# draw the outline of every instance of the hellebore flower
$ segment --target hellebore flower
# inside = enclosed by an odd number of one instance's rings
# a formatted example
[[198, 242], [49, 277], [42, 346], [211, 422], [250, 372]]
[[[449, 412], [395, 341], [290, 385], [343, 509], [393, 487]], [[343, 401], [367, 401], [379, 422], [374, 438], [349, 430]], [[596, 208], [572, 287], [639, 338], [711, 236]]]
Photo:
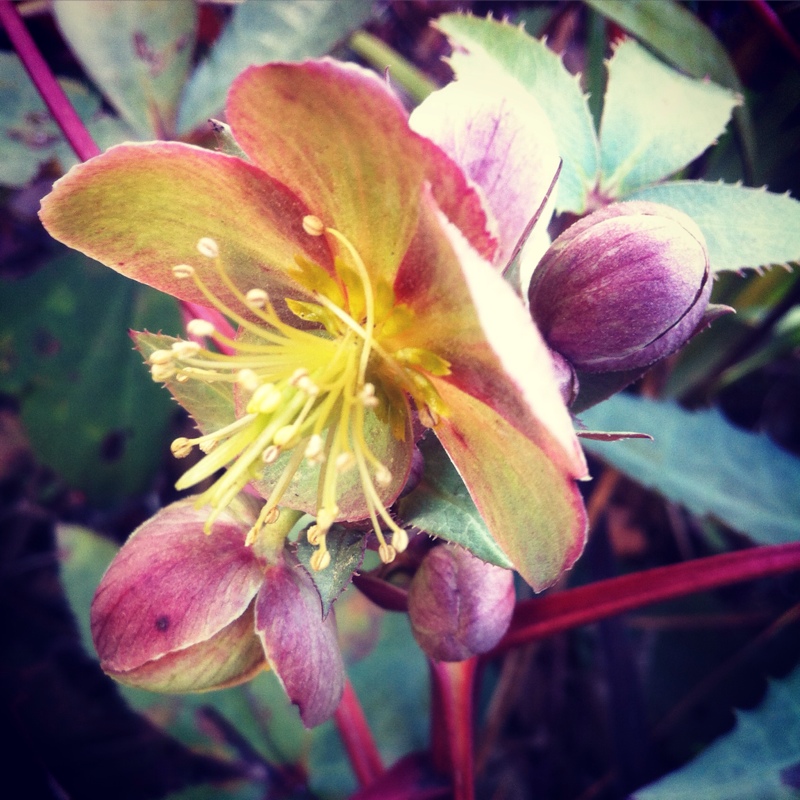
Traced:
[[239, 326], [236, 338], [227, 338], [203, 320], [189, 325], [191, 335], [214, 335], [231, 353], [220, 354], [193, 342], [176, 342], [149, 355], [153, 378], [165, 381], [180, 401], [183, 386], [205, 383], [235, 402], [227, 425], [212, 424], [186, 400], [204, 435], [172, 444], [177, 457], [198, 446], [207, 454], [177, 485], [186, 489], [227, 466], [224, 475], [195, 501], [211, 508], [205, 527], [208, 532], [240, 491], [250, 484], [267, 500], [247, 539], [253, 543], [282, 507], [308, 512], [317, 518], [308, 538], [318, 547], [312, 566], [322, 570], [330, 559], [325, 540], [333, 521], [370, 518], [385, 562], [406, 546], [407, 536], [387, 512], [405, 483], [413, 452], [412, 418], [435, 430], [496, 539], [523, 576], [537, 590], [551, 584], [580, 554], [585, 538], [585, 513], [575, 481], [586, 477], [587, 467], [556, 385], [549, 352], [519, 299], [491, 265], [499, 249], [477, 192], [453, 161], [435, 143], [410, 130], [404, 109], [382, 79], [355, 66], [323, 61], [248, 68], [232, 85], [225, 113], [237, 142], [249, 160], [178, 143], [123, 144], [69, 172], [42, 203], [41, 219], [51, 235], [122, 273], [187, 301], [213, 307]]
[[498, 643], [509, 626], [515, 605], [514, 573], [483, 561], [462, 548], [449, 545], [441, 545], [433, 548], [423, 559], [410, 584], [408, 596], [408, 610], [413, 634], [420, 645], [431, 658], [444, 661], [458, 661], [489, 651]]
[[[177, 502], [159, 512], [131, 535], [104, 575], [90, 609], [92, 634], [103, 670], [122, 683], [157, 691], [174, 692], [201, 691], [222, 688], [247, 680], [268, 666], [273, 668], [308, 728], [332, 716], [340, 700], [344, 683], [344, 671], [332, 613], [323, 621], [320, 599], [309, 576], [287, 553], [263, 552], [261, 540], [252, 547], [245, 546], [245, 535], [258, 515], [258, 506], [249, 497], [234, 500], [218, 518], [212, 538], [202, 534], [206, 514], [187, 500]], [[282, 539], [297, 515], [286, 514], [262, 539]]]
[[712, 285], [707, 248], [702, 232], [686, 214], [668, 206], [644, 201], [613, 203], [574, 223], [552, 243], [533, 273], [528, 293], [531, 313], [549, 346], [575, 368], [589, 372], [621, 371], [645, 367], [679, 349], [691, 337], [706, 316]]

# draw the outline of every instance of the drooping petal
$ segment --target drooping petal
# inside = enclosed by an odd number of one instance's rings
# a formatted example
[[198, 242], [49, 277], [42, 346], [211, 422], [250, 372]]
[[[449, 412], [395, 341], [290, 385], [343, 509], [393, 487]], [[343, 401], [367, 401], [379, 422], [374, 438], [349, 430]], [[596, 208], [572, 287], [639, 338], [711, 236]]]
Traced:
[[585, 544], [587, 525], [585, 509], [576, 483], [565, 475], [542, 449], [485, 404], [443, 380], [438, 380], [436, 384], [451, 413], [436, 426], [435, 431], [462, 477], [488, 527], [524, 579], [538, 592], [548, 587], [578, 558]]
[[[484, 81], [473, 76], [452, 83], [432, 94], [411, 113], [410, 126], [440, 146], [483, 191], [493, 216], [499, 225], [500, 243], [494, 262], [500, 268], [505, 267], [545, 197], [559, 166], [559, 150], [549, 119], [534, 97], [513, 80], [505, 80], [498, 86], [497, 77]], [[553, 201], [537, 221], [537, 228], [546, 229], [553, 210]]]
[[385, 80], [355, 65], [325, 60], [299, 64], [273, 64], [249, 68], [231, 86], [226, 111], [237, 141], [255, 163], [296, 192], [313, 213], [353, 241], [372, 274], [390, 284], [415, 229], [419, 191], [424, 179], [440, 180], [439, 203], [480, 252], [493, 252], [494, 246], [479, 199], [449, 157], [409, 130], [406, 111]]
[[220, 516], [211, 535], [202, 533], [208, 510], [194, 508], [191, 500], [179, 501], [162, 510], [134, 532], [115, 558], [103, 578], [92, 603], [91, 616], [92, 634], [102, 667], [110, 673], [130, 672], [170, 654], [210, 640], [245, 614], [263, 580], [262, 568], [250, 548], [244, 546], [245, 537], [259, 509], [243, 499], [236, 501]]
[[213, 260], [199, 255], [196, 246], [201, 237], [210, 237], [218, 243], [222, 264], [242, 292], [261, 287], [278, 297], [304, 294], [281, 270], [293, 266], [296, 253], [332, 269], [330, 253], [324, 241], [303, 233], [302, 218], [310, 212], [290, 190], [241, 159], [179, 143], [122, 144], [72, 170], [55, 184], [52, 193], [43, 199], [40, 218], [53, 237], [126, 275], [179, 298], [204, 305], [210, 304], [191, 280], [175, 278], [172, 266], [190, 263], [213, 292], [237, 310], [243, 310], [217, 274]]
[[413, 309], [415, 325], [397, 337], [398, 345], [429, 349], [450, 363], [452, 373], [444, 379], [492, 408], [539, 446], [567, 477], [586, 478], [586, 463], [558, 388], [548, 350], [520, 300], [495, 270], [475, 253], [456, 229], [440, 216], [432, 205], [424, 204], [420, 219], [420, 226], [400, 270], [395, 286], [396, 299]]
[[298, 706], [303, 724], [310, 728], [323, 722], [332, 716], [341, 700], [344, 684], [344, 667], [337, 640], [334, 616], [331, 612], [324, 620], [319, 596], [308, 574], [297, 564], [285, 564], [268, 567], [263, 585], [256, 600], [256, 630], [261, 639], [268, 661], [283, 685], [291, 701]]

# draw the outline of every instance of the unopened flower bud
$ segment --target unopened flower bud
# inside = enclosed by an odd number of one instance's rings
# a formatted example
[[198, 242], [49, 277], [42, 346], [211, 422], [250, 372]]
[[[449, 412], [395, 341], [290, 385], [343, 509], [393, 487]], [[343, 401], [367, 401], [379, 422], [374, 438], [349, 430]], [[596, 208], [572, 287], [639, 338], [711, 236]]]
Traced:
[[530, 310], [548, 345], [578, 369], [592, 373], [643, 368], [680, 348], [694, 334], [707, 308], [712, 283], [705, 240], [699, 228], [688, 216], [670, 207], [642, 201], [611, 204], [576, 222], [554, 241], [534, 271], [529, 290]]
[[408, 608], [413, 634], [424, 651], [433, 659], [444, 661], [459, 661], [490, 650], [499, 642], [509, 625], [515, 602], [513, 572], [485, 562], [461, 548], [448, 545], [439, 545], [425, 556], [410, 585], [408, 597]]

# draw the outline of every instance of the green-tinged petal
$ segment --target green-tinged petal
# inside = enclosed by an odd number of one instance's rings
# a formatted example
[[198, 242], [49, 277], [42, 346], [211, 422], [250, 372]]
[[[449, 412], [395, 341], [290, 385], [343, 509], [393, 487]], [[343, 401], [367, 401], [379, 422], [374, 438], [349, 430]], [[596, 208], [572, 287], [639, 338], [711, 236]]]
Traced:
[[413, 310], [415, 325], [396, 337], [399, 346], [414, 346], [430, 350], [450, 363], [451, 374], [444, 379], [492, 408], [547, 453], [563, 473], [574, 478], [584, 478], [587, 473], [585, 461], [568, 413], [558, 390], [549, 353], [528, 313], [511, 288], [491, 266], [477, 255], [454, 227], [441, 218], [431, 204], [425, 204], [420, 219], [420, 227], [398, 275], [395, 290], [398, 301], [406, 304]]
[[171, 504], [141, 526], [122, 547], [104, 576], [93, 601], [91, 613], [92, 634], [103, 668], [113, 674], [129, 672], [167, 655], [208, 641], [243, 615], [258, 591], [263, 579], [262, 568], [252, 550], [244, 546], [244, 540], [257, 512], [247, 500], [236, 501], [218, 520], [211, 535], [202, 533], [208, 510], [194, 508], [192, 499]]
[[490, 530], [522, 576], [538, 592], [556, 581], [563, 571], [571, 567], [580, 554], [585, 543], [587, 526], [585, 509], [575, 482], [563, 473], [544, 451], [485, 404], [441, 379], [434, 380], [451, 413], [436, 426], [435, 431], [462, 477]]
[[[559, 151], [550, 121], [536, 99], [516, 82], [501, 75], [489, 81], [473, 76], [452, 83], [432, 94], [411, 114], [410, 123], [413, 129], [435, 142], [460, 165], [466, 175], [483, 191], [493, 216], [499, 226], [500, 244], [494, 260], [497, 266], [504, 267], [512, 257], [529, 224], [547, 195], [559, 167]], [[545, 229], [552, 213], [552, 202], [548, 213], [539, 217], [539, 224]]]
[[330, 268], [330, 254], [323, 240], [305, 235], [301, 223], [308, 210], [293, 193], [254, 166], [239, 159], [179, 143], [123, 144], [71, 170], [42, 202], [40, 216], [47, 230], [56, 238], [132, 278], [185, 300], [206, 305], [210, 303], [191, 279], [177, 279], [171, 267], [189, 263], [216, 296], [242, 312], [219, 275], [214, 261], [197, 253], [197, 242], [208, 236], [218, 243], [221, 264], [242, 292], [261, 287], [277, 297], [302, 295], [303, 291], [280, 270], [293, 266], [296, 253]]
[[147, 662], [136, 668], [126, 671], [114, 671], [107, 664], [103, 664], [108, 674], [121, 683], [150, 691], [176, 693], [197, 692], [220, 689], [239, 684], [252, 678], [267, 665], [262, 645], [254, 630], [254, 602], [244, 613], [209, 639], [182, 650], [178, 650]]
[[326, 60], [298, 65], [274, 64], [247, 69], [232, 85], [226, 110], [237, 141], [251, 158], [271, 175], [290, 187], [325, 225], [337, 228], [355, 244], [373, 275], [391, 280], [416, 227], [419, 190], [426, 170], [402, 106], [381, 78], [355, 65]]

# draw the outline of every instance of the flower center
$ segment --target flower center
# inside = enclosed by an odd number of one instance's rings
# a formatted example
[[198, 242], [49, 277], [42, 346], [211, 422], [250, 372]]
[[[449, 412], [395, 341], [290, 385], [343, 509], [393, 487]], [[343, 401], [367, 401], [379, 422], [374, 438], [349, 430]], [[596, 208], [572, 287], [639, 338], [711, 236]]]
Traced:
[[[368, 425], [376, 421], [387, 426], [396, 440], [404, 440], [409, 423], [405, 394], [413, 399], [422, 422], [432, 427], [447, 410], [428, 376], [449, 374], [449, 363], [430, 351], [412, 347], [391, 348], [391, 339], [413, 324], [413, 311], [395, 303], [392, 287], [373, 284], [364, 261], [347, 238], [336, 229], [326, 228], [317, 217], [309, 216], [302, 221], [305, 232], [315, 237], [327, 233], [337, 248], [333, 274], [299, 255], [288, 274], [311, 293], [313, 301], [285, 300], [292, 313], [316, 329], [294, 328], [277, 314], [266, 291], [257, 287], [243, 293], [228, 275], [216, 241], [204, 237], [197, 244], [199, 254], [213, 263], [218, 278], [242, 308], [240, 313], [219, 299], [190, 264], [173, 267], [176, 277], [193, 281], [210, 304], [240, 327], [235, 340], [204, 320], [191, 320], [186, 329], [195, 337], [212, 336], [224, 353], [211, 350], [194, 341], [175, 342], [171, 350], [157, 350], [149, 358], [153, 380], [233, 382], [241, 416], [220, 430], [192, 439], [180, 438], [171, 443], [174, 456], [183, 458], [197, 445], [207, 455], [180, 478], [175, 488], [187, 489], [227, 466], [225, 473], [197, 499], [196, 506], [212, 506], [205, 528], [207, 534], [222, 511], [251, 481], [269, 483], [267, 500], [246, 542], [252, 544], [264, 526], [277, 520], [279, 503], [305, 464], [317, 469], [316, 522], [308, 531], [308, 540], [317, 547], [311, 562], [313, 569], [324, 569], [332, 560], [326, 545], [327, 532], [340, 516], [342, 484], [351, 484], [353, 470], [379, 544], [379, 555], [386, 564], [407, 547], [408, 534], [393, 521], [384, 501], [394, 476], [369, 447]], [[391, 532], [390, 543], [383, 532]]]

